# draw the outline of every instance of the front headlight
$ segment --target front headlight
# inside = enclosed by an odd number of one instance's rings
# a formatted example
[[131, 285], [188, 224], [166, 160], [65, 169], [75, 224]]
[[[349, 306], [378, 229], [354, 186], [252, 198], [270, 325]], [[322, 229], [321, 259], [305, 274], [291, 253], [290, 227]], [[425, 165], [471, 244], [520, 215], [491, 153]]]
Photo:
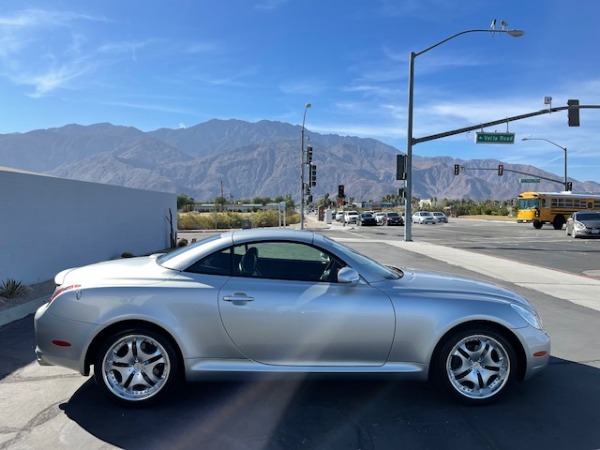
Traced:
[[577, 222], [574, 222], [574, 228], [581, 230], [585, 229], [586, 227], [583, 223], [579, 222], [575, 221]]
[[512, 303], [511, 306], [518, 314], [532, 326], [537, 329], [542, 330], [543, 326], [541, 317], [535, 312], [533, 312], [525, 308], [520, 305]]

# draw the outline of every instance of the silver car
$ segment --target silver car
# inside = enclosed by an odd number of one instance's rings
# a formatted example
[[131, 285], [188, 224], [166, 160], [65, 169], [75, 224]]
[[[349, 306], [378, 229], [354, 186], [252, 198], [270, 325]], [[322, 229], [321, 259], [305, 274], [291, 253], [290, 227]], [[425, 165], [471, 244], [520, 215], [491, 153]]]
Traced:
[[38, 309], [35, 316], [36, 352], [39, 364], [63, 366], [88, 375], [93, 365], [96, 383], [110, 399], [126, 405], [145, 405], [167, 397], [182, 379], [194, 381], [243, 373], [298, 373], [359, 374], [393, 373], [399, 379], [435, 380], [444, 392], [466, 404], [485, 404], [502, 396], [514, 381], [529, 378], [549, 364], [550, 340], [534, 307], [520, 295], [495, 285], [454, 276], [384, 266], [324, 236], [309, 231], [250, 229], [215, 235], [171, 253], [105, 262], [59, 272], [55, 279], [58, 287], [49, 302]]
[[566, 236], [570, 235], [574, 238], [583, 237], [600, 237], [600, 212], [596, 211], [580, 211], [573, 213], [566, 223]]
[[429, 224], [436, 224], [437, 220], [434, 215], [430, 212], [421, 211], [413, 214], [412, 219], [413, 224], [414, 223], [425, 224], [431, 223]]

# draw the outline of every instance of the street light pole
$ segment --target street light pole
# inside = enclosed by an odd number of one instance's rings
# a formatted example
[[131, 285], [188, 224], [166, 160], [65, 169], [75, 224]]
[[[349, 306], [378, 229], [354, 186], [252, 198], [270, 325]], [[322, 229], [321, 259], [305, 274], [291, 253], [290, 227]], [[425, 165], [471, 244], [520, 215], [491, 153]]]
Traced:
[[419, 52], [411, 52], [409, 56], [408, 106], [407, 133], [406, 168], [406, 177], [405, 194], [406, 198], [405, 207], [405, 218], [404, 241], [412, 241], [412, 161], [413, 145], [415, 145], [415, 141], [413, 137], [413, 117], [414, 95], [414, 64], [416, 57], [433, 49], [463, 34], [480, 32], [491, 33], [505, 33], [513, 37], [521, 37], [525, 32], [521, 30], [507, 30], [503, 29], [499, 30], [491, 29], [475, 29], [459, 32]]
[[302, 231], [304, 228], [304, 220], [305, 198], [305, 158], [304, 141], [305, 123], [307, 111], [312, 106], [311, 103], [306, 103], [303, 118], [301, 132], [301, 195], [300, 228]]
[[536, 138], [528, 137], [530, 138], [524, 137], [526, 138], [522, 138], [522, 141], [535, 140], [539, 140], [547, 142], [557, 147], [562, 149], [564, 152], [564, 188], [566, 192], [567, 190], [568, 179], [567, 168], [567, 148], [560, 145], [550, 140], [543, 138]]

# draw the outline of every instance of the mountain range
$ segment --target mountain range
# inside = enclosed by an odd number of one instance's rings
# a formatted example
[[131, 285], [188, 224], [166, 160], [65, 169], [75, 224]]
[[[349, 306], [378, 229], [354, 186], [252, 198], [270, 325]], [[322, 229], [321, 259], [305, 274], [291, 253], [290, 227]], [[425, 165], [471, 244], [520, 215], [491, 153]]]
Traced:
[[[237, 120], [219, 120], [215, 119], [189, 128], [171, 129], [164, 128], [147, 132], [134, 128], [103, 123], [85, 126], [73, 124], [55, 128], [0, 135], [0, 165], [12, 168], [72, 179], [183, 194], [200, 201], [210, 202], [220, 194], [232, 199], [291, 195], [298, 202], [300, 194], [301, 127], [280, 122], [264, 121], [253, 123]], [[317, 184], [312, 190], [315, 200], [328, 193], [335, 198], [339, 184], [344, 184], [347, 197], [365, 201], [377, 201], [388, 194], [394, 194], [403, 182], [396, 180], [396, 157], [398, 150], [377, 140], [345, 136], [320, 134], [305, 130], [305, 143], [313, 147], [313, 162], [317, 167]], [[489, 200], [514, 199], [522, 190], [561, 191], [561, 185], [550, 181], [527, 185], [519, 183], [522, 177], [539, 177], [561, 180], [561, 176], [526, 165], [505, 165], [504, 176], [498, 176], [497, 168], [501, 161], [494, 159], [461, 160], [448, 157], [422, 157], [413, 154], [413, 196], [421, 198]], [[600, 192], [600, 184], [591, 181], [581, 182], [570, 178], [575, 192]], [[454, 174], [454, 164], [464, 167], [459, 176]]]

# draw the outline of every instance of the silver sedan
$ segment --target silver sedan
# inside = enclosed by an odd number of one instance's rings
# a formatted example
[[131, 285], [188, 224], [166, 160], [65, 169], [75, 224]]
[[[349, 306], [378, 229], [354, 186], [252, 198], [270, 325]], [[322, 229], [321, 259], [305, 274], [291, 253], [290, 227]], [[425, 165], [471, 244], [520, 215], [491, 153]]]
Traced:
[[549, 361], [550, 341], [534, 308], [527, 300], [513, 292], [491, 284], [453, 276], [384, 266], [324, 236], [310, 232], [277, 229], [235, 231], [212, 236], [171, 253], [105, 262], [63, 271], [56, 276], [57, 289], [49, 302], [38, 309], [35, 319], [37, 361], [41, 364], [64, 366], [88, 376], [93, 366], [96, 383], [109, 398], [126, 405], [146, 405], [168, 396], [181, 377], [192, 382], [241, 373], [328, 373], [393, 374], [399, 379], [435, 380], [443, 392], [466, 404], [484, 404], [500, 398], [516, 380], [524, 380], [543, 369]]

